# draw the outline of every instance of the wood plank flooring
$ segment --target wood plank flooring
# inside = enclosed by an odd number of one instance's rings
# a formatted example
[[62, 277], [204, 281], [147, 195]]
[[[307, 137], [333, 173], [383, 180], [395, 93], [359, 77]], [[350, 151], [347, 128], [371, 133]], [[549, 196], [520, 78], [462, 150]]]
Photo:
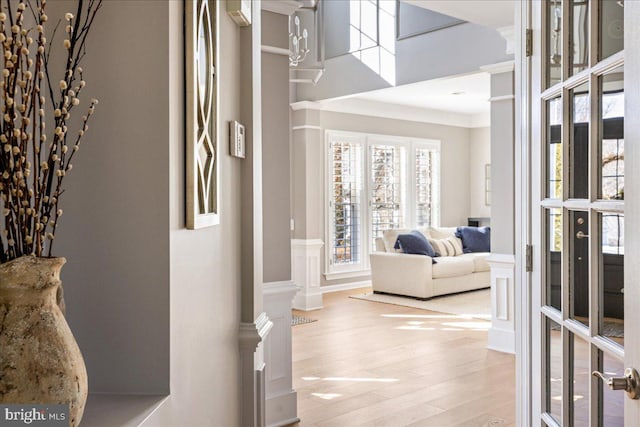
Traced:
[[513, 426], [515, 421], [515, 356], [486, 350], [488, 322], [458, 316], [348, 298], [349, 294], [362, 293], [364, 289], [325, 294], [323, 310], [295, 313], [318, 321], [293, 327], [293, 382], [298, 394], [299, 427], [406, 426], [460, 427]]

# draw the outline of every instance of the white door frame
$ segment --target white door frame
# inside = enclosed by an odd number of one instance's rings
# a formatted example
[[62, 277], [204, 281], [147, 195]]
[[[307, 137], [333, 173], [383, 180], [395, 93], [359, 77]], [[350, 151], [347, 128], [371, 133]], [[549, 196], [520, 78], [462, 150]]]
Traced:
[[526, 1], [515, 1], [515, 35], [516, 39], [515, 60], [515, 205], [516, 224], [515, 231], [516, 284], [515, 288], [516, 368], [516, 425], [525, 426], [532, 425], [531, 410], [532, 401], [530, 392], [532, 384], [531, 343], [531, 273], [527, 272], [527, 247], [531, 242], [530, 199], [530, 143], [531, 139], [530, 88], [531, 59], [527, 57], [526, 46], [526, 30], [531, 27], [530, 3]]
[[[640, 150], [637, 143], [640, 139], [640, 124], [637, 119], [624, 121], [625, 141], [632, 141], [625, 148], [625, 181], [635, 183], [625, 191], [625, 251], [633, 262], [625, 262], [624, 268], [625, 284], [625, 365], [634, 367], [640, 371], [640, 335], [636, 326], [640, 321], [640, 314], [637, 308], [640, 297], [640, 285], [637, 280], [640, 275], [640, 263], [634, 260], [633, 254], [640, 254], [640, 239], [637, 235], [637, 231], [640, 226], [640, 165]], [[640, 81], [637, 77], [640, 72], [640, 2], [634, 1], [626, 1], [624, 14], [625, 76], [630, 76], [624, 80], [625, 98], [625, 117], [636, 118], [640, 113]], [[632, 401], [625, 399], [625, 425], [633, 425], [631, 420], [635, 420], [635, 425], [640, 425], [640, 400]], [[635, 306], [630, 305], [635, 301]]]
[[[539, 176], [531, 167], [540, 161], [538, 154], [531, 151], [533, 131], [539, 133], [533, 126], [531, 115], [531, 59], [526, 54], [526, 31], [532, 24], [531, 1], [515, 1], [515, 26], [516, 44], [515, 61], [516, 81], [515, 88], [516, 188], [516, 287], [515, 291], [516, 305], [516, 425], [526, 426], [541, 425], [536, 415], [540, 413], [532, 394], [541, 391], [542, 379], [532, 375], [534, 365], [540, 362], [533, 354], [531, 337], [538, 333], [539, 327], [532, 322], [532, 307], [540, 297], [532, 294], [533, 276], [526, 271], [526, 246], [532, 242], [533, 221], [541, 215], [532, 215], [531, 191], [532, 175]], [[640, 73], [640, 2], [626, 1], [625, 6], [625, 74], [630, 77], [625, 79], [625, 117], [638, 117], [640, 113], [640, 79], [636, 78]], [[625, 159], [626, 167], [625, 179], [627, 183], [635, 183], [627, 188], [625, 200], [625, 253], [640, 254], [640, 240], [637, 236], [637, 231], [640, 227], [640, 167], [633, 167], [640, 164], [640, 149], [637, 144], [629, 143], [626, 148]], [[640, 312], [637, 308], [640, 297], [640, 285], [637, 281], [640, 276], [640, 262], [625, 262], [625, 365], [640, 369], [640, 334], [632, 329], [640, 320]], [[625, 400], [625, 425], [640, 426], [640, 401]], [[636, 142], [640, 139], [640, 123], [636, 120], [625, 120], [625, 140]], [[541, 252], [540, 248], [532, 248], [533, 264], [540, 263]], [[534, 52], [541, 48], [534, 43], [539, 40], [539, 34], [533, 34]]]

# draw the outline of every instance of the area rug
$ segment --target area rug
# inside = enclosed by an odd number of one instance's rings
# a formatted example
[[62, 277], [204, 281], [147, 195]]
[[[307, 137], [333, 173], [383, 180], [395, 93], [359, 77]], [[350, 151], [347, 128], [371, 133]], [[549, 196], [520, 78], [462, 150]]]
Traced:
[[294, 314], [292, 317], [291, 322], [291, 326], [298, 326], [296, 325], [311, 323], [317, 321], [317, 319], [313, 319], [301, 316], [298, 316]]
[[463, 316], [473, 318], [487, 320], [491, 320], [491, 312], [490, 289], [483, 289], [481, 290], [473, 291], [450, 295], [436, 297], [426, 301], [422, 301], [407, 297], [382, 294], [369, 293], [353, 295], [349, 296], [352, 298], [369, 301], [396, 305], [426, 310]]

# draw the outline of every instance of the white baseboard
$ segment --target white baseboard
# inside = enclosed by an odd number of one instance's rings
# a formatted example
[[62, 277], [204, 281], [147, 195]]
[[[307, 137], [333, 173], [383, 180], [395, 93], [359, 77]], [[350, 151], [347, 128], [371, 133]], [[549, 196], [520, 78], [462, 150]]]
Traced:
[[292, 391], [266, 399], [266, 410], [267, 418], [266, 423], [267, 427], [278, 427], [285, 426], [299, 422], [300, 420], [297, 416], [297, 392], [292, 390]]
[[303, 311], [309, 311], [323, 309], [322, 292], [318, 291], [315, 291], [312, 293], [305, 292], [305, 289], [301, 289], [295, 296], [292, 303], [292, 308]]
[[515, 335], [514, 331], [510, 330], [505, 330], [493, 328], [490, 328], [488, 332], [488, 341], [487, 348], [493, 350], [506, 353], [515, 354]]
[[362, 288], [371, 286], [371, 280], [364, 281], [354, 282], [342, 284], [321, 286], [320, 289], [323, 294], [327, 293], [336, 292], [347, 290]]

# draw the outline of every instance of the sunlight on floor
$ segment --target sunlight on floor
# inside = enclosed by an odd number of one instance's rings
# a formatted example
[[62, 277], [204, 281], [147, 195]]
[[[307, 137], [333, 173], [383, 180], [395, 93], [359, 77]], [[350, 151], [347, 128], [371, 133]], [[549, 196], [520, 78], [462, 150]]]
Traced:
[[445, 322], [441, 325], [446, 326], [460, 328], [464, 328], [479, 331], [486, 331], [490, 328], [491, 324], [488, 322], [481, 321], [479, 322]]
[[319, 380], [321, 381], [344, 382], [383, 382], [387, 383], [396, 382], [400, 380], [393, 378], [377, 378], [355, 377], [328, 377], [324, 378], [316, 377], [302, 377], [302, 380], [309, 381], [315, 381]]
[[459, 319], [467, 316], [449, 315], [444, 314], [440, 315], [429, 315], [407, 314], [382, 314], [381, 317], [390, 318], [406, 318], [429, 319]]
[[409, 325], [405, 326], [400, 326], [395, 328], [395, 329], [400, 330], [436, 330], [436, 328], [430, 327], [422, 327], [415, 325]]
[[324, 400], [331, 400], [335, 398], [343, 396], [341, 395], [343, 394], [331, 393], [311, 393], [312, 396], [320, 398]]
[[[477, 331], [486, 332], [491, 326], [491, 322], [475, 319], [471, 317], [454, 315], [412, 315], [390, 314], [384, 314], [380, 317], [391, 318], [404, 318], [409, 319], [414, 318], [436, 320], [431, 322], [416, 320], [408, 320], [405, 325], [394, 327], [398, 330], [433, 331], [437, 330], [448, 331]], [[438, 325], [441, 327], [431, 326], [422, 326], [429, 323]], [[446, 320], [439, 322], [437, 320]]]

